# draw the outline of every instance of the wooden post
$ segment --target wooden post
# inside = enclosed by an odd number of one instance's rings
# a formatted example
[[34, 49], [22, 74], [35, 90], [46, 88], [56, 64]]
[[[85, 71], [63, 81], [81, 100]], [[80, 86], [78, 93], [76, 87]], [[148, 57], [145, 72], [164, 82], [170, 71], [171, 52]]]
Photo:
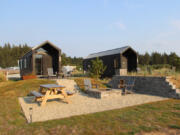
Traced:
[[58, 78], [60, 76], [61, 70], [62, 69], [61, 64], [62, 60], [61, 59], [61, 51], [59, 51], [59, 55], [58, 66], [59, 64], [58, 70], [59, 70], [57, 74], [58, 74]]
[[5, 75], [6, 77], [7, 82], [8, 80], [8, 71], [6, 71]]
[[32, 62], [31, 60], [32, 64], [32, 74], [35, 75], [35, 69], [36, 71], [35, 66], [35, 51], [32, 51]]

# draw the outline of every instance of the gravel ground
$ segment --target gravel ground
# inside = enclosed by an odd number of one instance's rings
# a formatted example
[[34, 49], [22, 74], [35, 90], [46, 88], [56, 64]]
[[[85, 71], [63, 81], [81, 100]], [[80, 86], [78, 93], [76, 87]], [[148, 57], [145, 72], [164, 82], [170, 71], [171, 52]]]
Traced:
[[49, 120], [63, 118], [72, 116], [85, 114], [97, 112], [101, 112], [102, 111], [115, 109], [142, 104], [150, 102], [165, 100], [166, 98], [155, 96], [146, 95], [138, 94], [131, 94], [123, 96], [119, 95], [110, 96], [102, 99], [99, 99], [93, 98], [81, 93], [77, 93], [77, 94], [71, 97], [68, 99], [72, 102], [69, 104], [67, 104], [60, 100], [48, 101], [45, 106], [41, 107], [40, 107], [38, 103], [33, 102], [33, 97], [20, 97], [19, 100], [20, 103], [27, 120], [30, 121], [29, 110], [30, 107], [34, 108], [33, 109], [32, 118], [32, 122], [44, 121]]

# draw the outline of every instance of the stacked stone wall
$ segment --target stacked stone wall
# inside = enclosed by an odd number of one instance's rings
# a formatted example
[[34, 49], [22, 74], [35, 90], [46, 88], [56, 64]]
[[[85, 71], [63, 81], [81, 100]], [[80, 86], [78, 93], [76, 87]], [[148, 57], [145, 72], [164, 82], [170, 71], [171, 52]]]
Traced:
[[136, 93], [146, 94], [153, 95], [161, 96], [165, 97], [174, 98], [180, 98], [180, 94], [178, 89], [171, 83], [169, 78], [167, 77], [154, 77], [136, 76], [114, 76], [110, 82], [109, 84], [113, 87], [111, 88], [118, 88], [119, 81], [121, 80], [125, 80], [125, 82], [128, 82], [130, 80], [135, 80], [133, 90]]

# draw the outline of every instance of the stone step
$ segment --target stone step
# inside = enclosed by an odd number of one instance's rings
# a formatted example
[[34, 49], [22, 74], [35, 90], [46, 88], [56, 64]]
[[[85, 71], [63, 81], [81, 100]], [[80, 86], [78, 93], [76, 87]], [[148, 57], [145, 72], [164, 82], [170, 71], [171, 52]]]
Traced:
[[172, 85], [172, 89], [176, 89], [176, 86], [174, 85]]
[[180, 99], [180, 93], [176, 93], [176, 97], [174, 98], [179, 99]]
[[172, 89], [176, 89], [176, 85], [170, 81], [171, 80], [166, 78], [166, 82], [170, 84], [168, 85], [170, 85]]
[[[180, 96], [180, 90], [178, 89], [176, 89], [176, 85], [172, 83], [171, 78], [172, 77], [140, 77], [136, 76], [135, 79], [135, 83], [134, 90], [135, 90], [140, 93], [151, 93], [155, 95], [162, 95], [171, 97], [171, 95], [174, 99], [174, 97], [178, 97], [178, 93]], [[130, 77], [132, 76], [114, 76], [113, 79], [112, 83], [116, 88], [118, 84], [120, 79], [122, 79], [126, 81], [133, 78]]]
[[171, 84], [168, 85], [173, 89], [176, 89], [176, 86]]
[[176, 89], [176, 93], [180, 93], [180, 89]]

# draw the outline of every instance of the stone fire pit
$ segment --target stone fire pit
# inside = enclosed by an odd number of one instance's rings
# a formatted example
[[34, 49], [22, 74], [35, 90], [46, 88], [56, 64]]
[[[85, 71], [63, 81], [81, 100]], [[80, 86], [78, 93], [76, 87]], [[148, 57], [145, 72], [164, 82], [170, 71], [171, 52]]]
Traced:
[[86, 90], [85, 93], [89, 95], [88, 96], [101, 99], [102, 98], [103, 98], [114, 95], [122, 95], [122, 90], [120, 89], [110, 89], [106, 88], [108, 89], [94, 89]]

